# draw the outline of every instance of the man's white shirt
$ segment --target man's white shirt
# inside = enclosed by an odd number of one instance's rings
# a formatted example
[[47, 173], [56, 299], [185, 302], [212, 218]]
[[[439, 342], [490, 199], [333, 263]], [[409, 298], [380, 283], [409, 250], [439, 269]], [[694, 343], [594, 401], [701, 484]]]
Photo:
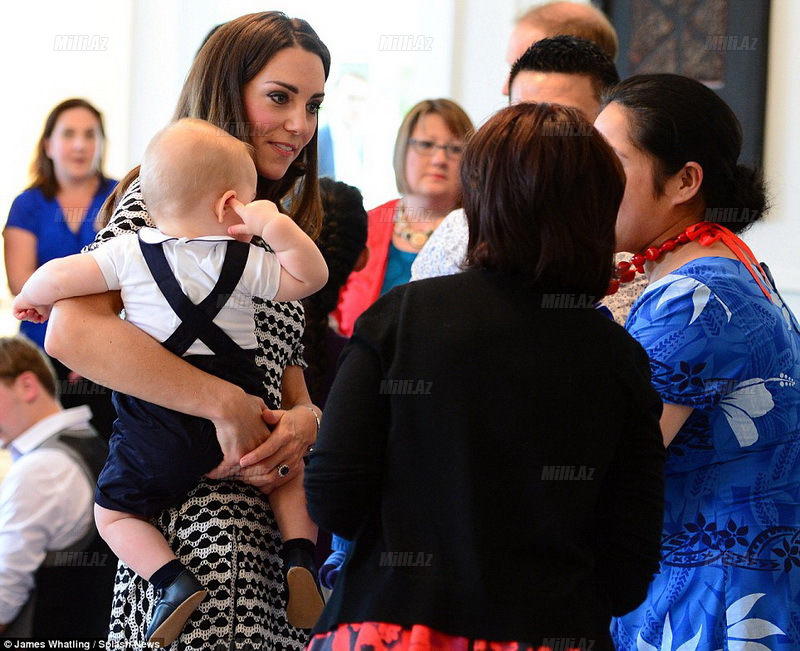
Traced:
[[12, 441], [8, 448], [12, 456], [12, 464], [0, 487], [0, 623], [6, 624], [13, 620], [28, 600], [34, 585], [34, 576], [49, 551], [63, 549], [77, 542], [88, 533], [93, 521], [93, 506], [94, 488], [77, 462], [65, 451], [53, 448], [36, 449], [42, 442], [59, 432], [69, 429], [87, 429], [92, 411], [84, 405], [70, 409], [63, 410], [40, 421]]

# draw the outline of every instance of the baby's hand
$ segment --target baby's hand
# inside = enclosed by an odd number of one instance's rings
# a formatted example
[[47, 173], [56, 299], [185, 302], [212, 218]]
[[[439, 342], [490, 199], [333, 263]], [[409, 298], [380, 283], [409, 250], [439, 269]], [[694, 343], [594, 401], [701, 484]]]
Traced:
[[233, 236], [238, 235], [254, 235], [261, 236], [268, 223], [277, 216], [281, 215], [276, 205], [272, 202], [268, 200], [257, 200], [245, 205], [233, 197], [228, 200], [232, 208], [242, 220], [243, 223], [233, 225], [228, 228], [228, 233]]
[[19, 320], [24, 321], [30, 321], [36, 323], [44, 323], [49, 317], [53, 306], [41, 306], [33, 305], [25, 299], [22, 295], [18, 295], [14, 300], [12, 307], [13, 316]]

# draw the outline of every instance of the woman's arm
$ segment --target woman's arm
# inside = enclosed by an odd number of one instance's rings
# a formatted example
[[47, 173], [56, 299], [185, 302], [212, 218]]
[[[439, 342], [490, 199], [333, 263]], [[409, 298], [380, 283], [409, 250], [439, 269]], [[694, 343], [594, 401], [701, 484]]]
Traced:
[[52, 310], [45, 345], [48, 353], [62, 361], [65, 365], [99, 384], [180, 412], [209, 419], [214, 423], [225, 458], [224, 464], [234, 469], [241, 457], [261, 444], [269, 434], [261, 415], [265, 405], [261, 399], [247, 394], [238, 386], [201, 371], [167, 350], [161, 344], [138, 328], [119, 318], [121, 303], [118, 293], [108, 293], [59, 301]]
[[[595, 571], [605, 587], [613, 616], [619, 616], [636, 608], [646, 597], [648, 586], [659, 569], [664, 501], [664, 465], [666, 457], [659, 421], [662, 415], [662, 401], [650, 385], [647, 361], [642, 352], [640, 391], [623, 396], [627, 408], [620, 408], [619, 439], [605, 474], [597, 480], [601, 482], [595, 510], [595, 521], [591, 536], [596, 561]], [[635, 371], [627, 371], [627, 377], [635, 378]]]
[[347, 540], [352, 540], [366, 518], [370, 517], [380, 500], [384, 457], [390, 425], [390, 396], [380, 393], [381, 367], [376, 354], [360, 343], [351, 341], [343, 351], [336, 376], [326, 404], [326, 417], [305, 475], [305, 487], [309, 514], [319, 526]]
[[9, 288], [12, 294], [16, 296], [24, 284], [37, 268], [37, 238], [32, 232], [19, 228], [9, 226], [3, 231], [5, 265]]
[[668, 447], [689, 417], [693, 411], [693, 407], [668, 403], [664, 403], [660, 424], [665, 447]]

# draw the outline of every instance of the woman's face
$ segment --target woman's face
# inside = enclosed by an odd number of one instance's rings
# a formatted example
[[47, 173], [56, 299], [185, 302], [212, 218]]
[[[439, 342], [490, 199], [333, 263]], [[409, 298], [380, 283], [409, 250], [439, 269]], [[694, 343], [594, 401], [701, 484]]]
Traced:
[[276, 181], [284, 176], [288, 168], [312, 138], [317, 126], [317, 113], [323, 98], [325, 77], [322, 61], [318, 56], [299, 47], [293, 47], [280, 50], [244, 88], [243, 95], [250, 132], [250, 142], [254, 146], [256, 167], [261, 176]]
[[405, 175], [411, 195], [440, 201], [445, 200], [455, 205], [458, 196], [459, 184], [459, 171], [461, 155], [453, 155], [441, 148], [442, 145], [463, 145], [462, 139], [452, 133], [441, 116], [437, 114], [426, 114], [419, 118], [409, 138], [418, 142], [429, 142], [437, 145], [432, 152], [421, 153], [413, 146], [409, 144], [406, 156]]
[[619, 210], [616, 225], [616, 247], [618, 251], [639, 252], [654, 242], [664, 231], [664, 218], [669, 207], [665, 196], [657, 196], [655, 181], [655, 167], [653, 157], [633, 145], [631, 134], [631, 126], [627, 111], [617, 104], [613, 102], [600, 112], [594, 124], [597, 130], [603, 135], [614, 150], [620, 160], [626, 176], [625, 192]]
[[45, 153], [53, 163], [56, 178], [60, 183], [82, 181], [94, 176], [98, 172], [102, 150], [102, 137], [99, 122], [94, 114], [86, 108], [78, 107], [64, 110], [58, 118], [51, 134], [45, 143]]

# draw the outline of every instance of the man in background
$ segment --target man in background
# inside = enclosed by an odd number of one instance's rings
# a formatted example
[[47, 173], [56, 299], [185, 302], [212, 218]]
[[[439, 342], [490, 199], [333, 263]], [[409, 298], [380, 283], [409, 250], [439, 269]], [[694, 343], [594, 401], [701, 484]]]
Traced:
[[[525, 51], [535, 42], [545, 38], [563, 34], [573, 35], [593, 42], [613, 60], [617, 59], [618, 39], [615, 29], [606, 16], [598, 9], [591, 5], [576, 2], [556, 1], [532, 8], [518, 18], [510, 36], [507, 51], [507, 61], [510, 69]], [[503, 86], [503, 95], [509, 95], [508, 79]]]
[[86, 405], [64, 410], [58, 401], [54, 371], [41, 351], [26, 338], [19, 336], [0, 338], [0, 445], [11, 452], [12, 464], [0, 488], [0, 636], [28, 638], [64, 639], [106, 636], [111, 606], [116, 559], [97, 533], [93, 519], [94, 485], [108, 453], [106, 444], [89, 425], [91, 411]]
[[593, 122], [599, 112], [602, 93], [607, 88], [619, 81], [619, 75], [611, 58], [594, 43], [576, 36], [560, 35], [538, 41], [529, 47], [513, 65], [508, 79], [510, 104], [525, 102], [543, 102], [560, 104], [578, 109], [589, 122]]
[[[620, 80], [612, 59], [595, 44], [579, 37], [562, 35], [537, 41], [515, 62], [509, 75], [510, 103], [531, 102], [557, 103], [579, 109], [589, 122], [593, 122], [599, 111], [601, 95], [604, 89]], [[468, 229], [463, 210], [458, 209], [447, 215], [417, 256], [412, 266], [412, 280], [459, 273], [467, 249]]]

